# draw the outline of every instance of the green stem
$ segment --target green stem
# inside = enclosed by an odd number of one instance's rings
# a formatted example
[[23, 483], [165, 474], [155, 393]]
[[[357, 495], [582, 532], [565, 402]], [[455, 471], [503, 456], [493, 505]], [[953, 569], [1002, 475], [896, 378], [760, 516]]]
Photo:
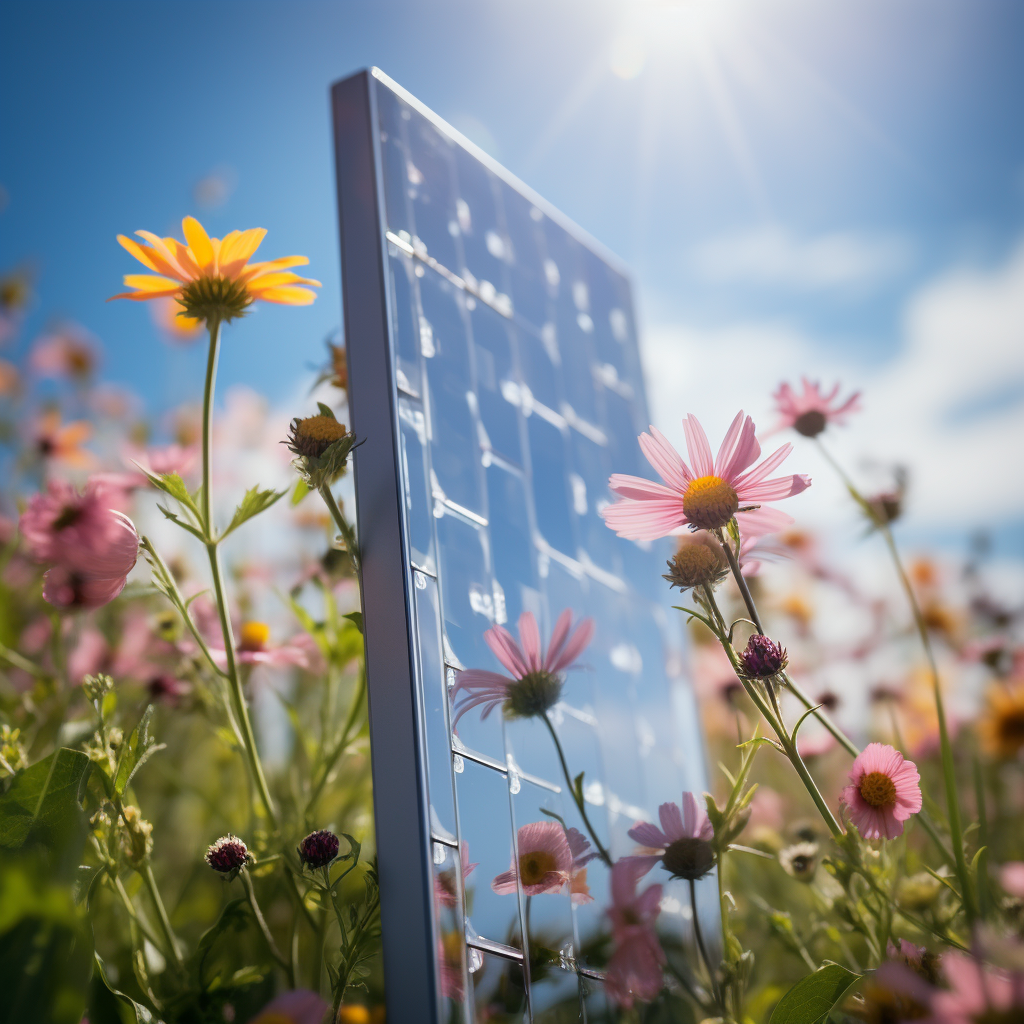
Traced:
[[229, 688], [250, 770], [271, 828], [276, 830], [278, 823], [275, 809], [260, 759], [235, 656], [235, 647], [218, 551], [219, 540], [215, 535], [212, 519], [212, 427], [214, 392], [220, 341], [221, 325], [219, 320], [213, 318], [208, 324], [210, 337], [203, 405], [201, 515], [225, 652]]
[[571, 777], [561, 744], [553, 725], [546, 713], [539, 716], [544, 722], [554, 742], [569, 791], [600, 857], [609, 867], [613, 866], [612, 858], [598, 837], [588, 817], [582, 792], [578, 793]]
[[695, 940], [701, 957], [708, 972], [714, 1000], [718, 1007], [725, 1011], [721, 993], [718, 983], [717, 972], [713, 966], [704, 941], [696, 902], [695, 883], [692, 878], [688, 880]]
[[956, 772], [941, 691], [941, 681], [937, 663], [926, 624], [912, 584], [904, 568], [888, 522], [878, 516], [839, 464], [818, 438], [819, 449], [841, 478], [852, 496], [883, 536], [896, 572], [909, 604], [932, 678], [934, 699], [937, 713], [942, 768], [951, 842], [957, 875], [960, 882], [963, 906], [969, 925], [976, 920], [978, 912], [975, 895], [964, 849], [962, 821], [956, 783]]
[[166, 947], [163, 939], [157, 937], [151, 927], [138, 912], [131, 900], [121, 881], [116, 875], [112, 860], [107, 866], [107, 875], [113, 889], [117, 893], [129, 916], [145, 937], [156, 949], [161, 951], [168, 958], [172, 958], [171, 951]]
[[350, 734], [366, 693], [366, 674], [364, 665], [361, 669], [357, 691], [354, 697], [342, 734], [341, 738], [324, 763], [320, 776], [313, 790], [307, 803], [306, 814], [311, 812], [320, 796], [336, 763], [344, 753], [350, 741]]
[[139, 872], [156, 910], [159, 924], [168, 948], [175, 963], [179, 969], [183, 968], [184, 962], [166, 909], [158, 889], [151, 865], [147, 862]]
[[355, 570], [358, 576], [360, 569], [360, 564], [357, 543], [355, 533], [337, 503], [329, 484], [325, 483], [318, 489], [330, 513], [341, 533]]
[[281, 954], [266, 923], [257, 901], [251, 879], [247, 870], [243, 868], [239, 873], [249, 903], [258, 926], [266, 942], [272, 957], [285, 972], [291, 988], [295, 988], [295, 978], [290, 961]]
[[47, 673], [42, 669], [16, 651], [12, 650], [5, 645], [0, 644], [0, 657], [14, 667], [22, 670], [36, 678], [47, 678]]

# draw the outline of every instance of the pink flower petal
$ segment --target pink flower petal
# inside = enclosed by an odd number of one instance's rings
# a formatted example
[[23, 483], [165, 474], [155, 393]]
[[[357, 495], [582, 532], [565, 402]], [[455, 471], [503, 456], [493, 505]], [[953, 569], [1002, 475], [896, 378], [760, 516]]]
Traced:
[[652, 425], [649, 434], [640, 434], [639, 441], [642, 451], [652, 466], [672, 489], [679, 492], [684, 492], [693, 477], [688, 467], [667, 439]]
[[540, 670], [542, 664], [541, 659], [541, 642], [537, 622], [532, 612], [526, 611], [520, 615], [518, 626], [521, 649], [530, 672], [535, 672]]
[[769, 456], [756, 467], [736, 480], [731, 481], [738, 494], [742, 488], [761, 482], [784, 461], [792, 451], [792, 444], [786, 443]]
[[548, 671], [558, 672], [571, 666], [592, 640], [595, 628], [594, 619], [587, 618], [580, 621], [567, 641], [563, 650], [558, 658], [549, 665]]
[[527, 660], [512, 635], [503, 626], [497, 625], [485, 631], [484, 636], [485, 641], [503, 666], [516, 678], [521, 678], [529, 673]]
[[670, 844], [671, 839], [653, 824], [645, 822], [639, 822], [628, 831], [628, 836], [643, 846], [655, 849], [663, 849]]
[[670, 801], [659, 805], [659, 818], [663, 832], [671, 843], [692, 833], [684, 825], [682, 814], [679, 807]]
[[739, 477], [760, 455], [761, 450], [756, 438], [756, 432], [753, 421], [749, 416], [745, 417], [741, 410], [734, 420], [719, 450], [715, 466], [715, 475], [731, 482]]
[[695, 477], [714, 475], [714, 462], [712, 452], [705, 433], [697, 418], [691, 414], [683, 419], [683, 423], [688, 453]]
[[668, 499], [677, 501], [681, 505], [681, 496], [671, 488], [659, 483], [642, 478], [623, 474], [613, 474], [609, 479], [609, 486], [611, 490], [623, 497], [643, 501], [654, 499], [659, 500]]
[[745, 485], [737, 490], [737, 495], [741, 504], [777, 500], [798, 494], [811, 485], [811, 478], [806, 475], [794, 475], [765, 481], [751, 485]]

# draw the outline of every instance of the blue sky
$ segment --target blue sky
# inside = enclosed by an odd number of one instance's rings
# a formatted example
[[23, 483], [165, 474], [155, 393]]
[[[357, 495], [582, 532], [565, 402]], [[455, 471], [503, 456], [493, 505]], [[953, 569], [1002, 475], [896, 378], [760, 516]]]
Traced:
[[[329, 83], [360, 67], [377, 64], [621, 256], [634, 270], [650, 361], [657, 360], [654, 412], [666, 421], [689, 410], [707, 418], [712, 435], [741, 403], [764, 417], [780, 373], [838, 374], [870, 391], [860, 432], [839, 438], [847, 457], [908, 457], [920, 462], [920, 527], [942, 533], [964, 522], [939, 511], [947, 461], [987, 447], [987, 457], [969, 471], [985, 484], [959, 511], [1016, 535], [1024, 485], [1006, 479], [1007, 434], [1024, 426], [1023, 265], [1014, 255], [1024, 230], [1024, 65], [1019, 59], [1024, 7], [1013, 0], [864, 0], [848, 3], [801, 0], [468, 0], [365, 2], [6, 3], [0, 47], [0, 89], [6, 100], [0, 135], [0, 179], [8, 198], [0, 220], [0, 268], [30, 259], [40, 275], [29, 336], [54, 315], [73, 317], [103, 340], [107, 377], [132, 385], [153, 412], [198, 393], [201, 353], [171, 348], [157, 338], [144, 307], [104, 301], [133, 267], [113, 236], [142, 227], [169, 234], [192, 211], [216, 234], [257, 224], [267, 228], [266, 254], [306, 253], [325, 288], [309, 310], [264, 308], [230, 331], [223, 362], [224, 382], [245, 381], [278, 401], [289, 395], [341, 317], [328, 100]], [[225, 202], [206, 210], [195, 202], [195, 185], [216, 174], [229, 185]]]

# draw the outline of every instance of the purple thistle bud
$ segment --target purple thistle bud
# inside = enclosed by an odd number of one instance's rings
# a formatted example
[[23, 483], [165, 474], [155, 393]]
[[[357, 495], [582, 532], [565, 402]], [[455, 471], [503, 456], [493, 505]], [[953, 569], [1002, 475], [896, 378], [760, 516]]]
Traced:
[[754, 634], [749, 639], [747, 647], [740, 657], [745, 676], [756, 678], [769, 678], [780, 672], [788, 663], [787, 651], [764, 634]]
[[300, 843], [297, 851], [300, 861], [304, 866], [314, 870], [326, 867], [338, 856], [340, 842], [338, 836], [327, 830], [317, 830], [306, 836]]
[[248, 863], [250, 857], [246, 844], [240, 839], [229, 834], [218, 840], [208, 848], [205, 858], [209, 866], [219, 873], [226, 874], [236, 873]]

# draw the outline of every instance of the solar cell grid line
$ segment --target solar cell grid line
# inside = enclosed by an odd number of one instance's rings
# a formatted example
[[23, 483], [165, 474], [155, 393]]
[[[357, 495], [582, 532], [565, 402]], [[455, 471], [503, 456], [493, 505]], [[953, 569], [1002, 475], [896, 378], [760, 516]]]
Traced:
[[[628, 276], [612, 255], [374, 68], [334, 85], [333, 99], [352, 428], [367, 441], [355, 460], [357, 508], [363, 554], [368, 687], [389, 1020], [470, 1022], [500, 1013], [507, 1020], [606, 1019], [601, 938], [608, 930], [609, 870], [593, 859], [579, 876], [579, 898], [566, 889], [530, 896], [514, 870], [525, 850], [545, 828], [586, 828], [571, 798], [544, 722], [470, 711], [452, 732], [449, 692], [462, 668], [499, 669], [483, 632], [532, 612], [546, 636], [563, 608], [595, 618], [598, 630], [583, 659], [587, 671], [570, 673], [560, 703], [548, 713], [574, 771], [584, 771], [588, 817], [615, 857], [633, 852], [628, 830], [637, 818], [654, 819], [656, 804], [704, 787], [700, 736], [692, 695], [679, 676], [681, 633], [658, 577], [668, 545], [641, 546], [616, 539], [600, 519], [610, 471], [644, 473], [635, 437], [648, 424]], [[687, 935], [689, 906], [679, 886], [668, 885], [660, 919], [667, 931]], [[714, 891], [706, 891], [709, 934], [715, 923]]]

